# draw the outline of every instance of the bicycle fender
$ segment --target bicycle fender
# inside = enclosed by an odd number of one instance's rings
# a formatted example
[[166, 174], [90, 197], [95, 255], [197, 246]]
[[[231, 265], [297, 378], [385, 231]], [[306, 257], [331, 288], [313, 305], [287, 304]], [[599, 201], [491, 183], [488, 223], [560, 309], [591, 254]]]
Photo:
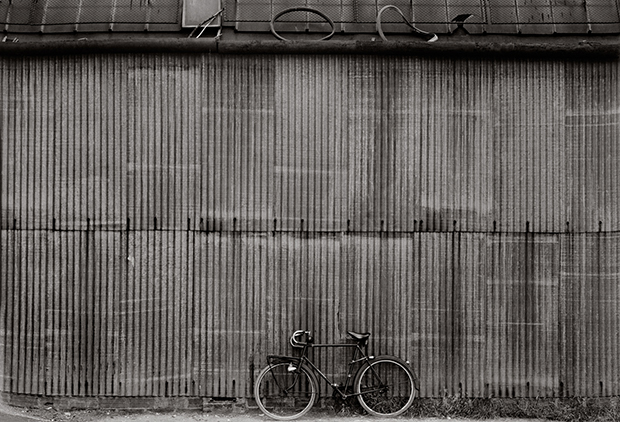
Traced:
[[[402, 359], [395, 356], [389, 355], [382, 355], [380, 356], [369, 356], [369, 360], [372, 362], [379, 360], [386, 359], [394, 360], [400, 362], [406, 368], [410, 371], [413, 376], [414, 387], [418, 391], [420, 391], [420, 381], [415, 370], [411, 367], [410, 362]], [[357, 382], [357, 378], [361, 375], [362, 369], [369, 365], [366, 363], [361, 365], [356, 374], [354, 378]]]

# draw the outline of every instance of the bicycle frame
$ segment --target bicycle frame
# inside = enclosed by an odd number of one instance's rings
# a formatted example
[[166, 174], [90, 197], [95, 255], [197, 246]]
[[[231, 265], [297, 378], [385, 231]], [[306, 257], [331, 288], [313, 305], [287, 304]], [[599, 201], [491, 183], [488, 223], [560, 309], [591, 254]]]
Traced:
[[[279, 356], [273, 355], [268, 357], [271, 359], [282, 359], [290, 361], [292, 363], [297, 362], [296, 373], [305, 365], [311, 368], [313, 372], [319, 374], [321, 378], [327, 382], [333, 390], [337, 391], [343, 400], [344, 399], [360, 395], [362, 393], [347, 393], [348, 388], [353, 386], [354, 378], [353, 366], [359, 363], [369, 363], [373, 356], [368, 356], [359, 343], [353, 344], [319, 344], [307, 343], [303, 345], [303, 350], [300, 357], [288, 356]], [[353, 355], [348, 365], [346, 377], [346, 381], [342, 387], [332, 381], [319, 367], [317, 367], [307, 356], [309, 348], [354, 348]]]
[[[364, 410], [374, 416], [399, 416], [409, 409], [415, 398], [415, 390], [419, 390], [416, 374], [409, 368], [409, 362], [392, 355], [372, 356], [368, 355], [368, 339], [371, 333], [346, 332], [355, 342], [342, 344], [315, 344], [310, 330], [295, 330], [289, 341], [294, 348], [302, 349], [298, 356], [267, 355], [268, 365], [259, 374], [254, 389], [256, 402], [265, 415], [277, 420], [291, 420], [305, 415], [317, 401], [321, 392], [319, 377], [328, 383], [333, 392], [332, 396], [344, 400], [355, 397]], [[337, 384], [313, 362], [314, 355], [308, 352], [312, 348], [352, 348], [352, 356], [348, 363], [345, 380]], [[337, 365], [331, 377], [337, 380], [345, 373], [343, 365]], [[345, 352], [336, 355], [349, 355]]]

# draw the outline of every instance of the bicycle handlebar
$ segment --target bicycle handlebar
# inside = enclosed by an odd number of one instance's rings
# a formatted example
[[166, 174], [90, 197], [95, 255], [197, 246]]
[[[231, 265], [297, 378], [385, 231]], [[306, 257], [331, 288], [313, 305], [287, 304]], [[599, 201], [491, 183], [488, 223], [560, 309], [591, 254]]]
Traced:
[[[296, 330], [292, 335], [290, 339], [290, 344], [294, 347], [299, 348], [304, 347], [313, 342], [313, 339], [311, 335], [311, 332], [306, 330]], [[304, 335], [306, 335], [306, 341], [304, 342], [301, 341], [296, 338], [300, 337]]]

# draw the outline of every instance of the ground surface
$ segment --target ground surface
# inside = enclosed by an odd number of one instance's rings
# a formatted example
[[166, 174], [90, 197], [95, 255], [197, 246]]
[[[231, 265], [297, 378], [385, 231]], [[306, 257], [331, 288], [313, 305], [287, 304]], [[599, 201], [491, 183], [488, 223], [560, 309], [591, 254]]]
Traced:
[[[11, 407], [0, 404], [0, 422], [39, 422], [43, 421], [64, 422], [192, 422], [198, 421], [217, 422], [267, 422], [271, 420], [256, 410], [250, 410], [245, 413], [239, 413], [223, 411], [210, 413], [195, 411], [162, 412], [148, 411], [109, 411], [103, 410], [81, 411], [58, 411], [51, 408], [43, 409], [26, 409]], [[303, 421], [318, 421], [322, 422], [336, 420], [340, 422], [402, 422], [408, 420], [415, 422], [440, 422], [444, 421], [457, 422], [473, 422], [473, 420], [465, 419], [417, 418], [410, 419], [406, 418], [378, 418], [367, 416], [346, 416], [335, 414], [334, 412], [317, 410], [311, 411], [309, 415], [299, 420]], [[487, 419], [486, 422], [542, 422], [542, 420], [528, 419], [512, 419], [500, 418], [498, 419]]]

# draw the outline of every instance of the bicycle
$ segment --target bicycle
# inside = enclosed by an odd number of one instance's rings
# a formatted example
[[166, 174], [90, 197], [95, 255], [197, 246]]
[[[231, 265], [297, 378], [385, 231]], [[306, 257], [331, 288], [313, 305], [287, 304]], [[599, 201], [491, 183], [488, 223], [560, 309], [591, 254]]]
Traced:
[[[389, 417], [401, 415], [411, 406], [419, 389], [419, 382], [418, 378], [407, 362], [395, 356], [385, 355], [375, 357], [367, 355], [367, 347], [370, 333], [346, 332], [355, 343], [333, 344], [315, 344], [310, 331], [298, 330], [293, 333], [289, 341], [294, 348], [303, 348], [300, 357], [291, 356], [271, 355], [267, 357], [268, 365], [259, 373], [254, 389], [255, 399], [259, 407], [264, 414], [276, 420], [293, 420], [306, 414], [317, 401], [319, 394], [319, 384], [315, 373], [321, 376], [332, 388], [336, 395], [344, 400], [350, 397], [356, 397], [363, 409], [371, 415]], [[307, 357], [309, 349], [319, 347], [348, 347], [354, 349], [352, 358], [349, 363], [344, 385], [336, 384]], [[301, 341], [301, 336], [305, 336], [305, 341]], [[358, 367], [353, 377], [354, 367]]]

